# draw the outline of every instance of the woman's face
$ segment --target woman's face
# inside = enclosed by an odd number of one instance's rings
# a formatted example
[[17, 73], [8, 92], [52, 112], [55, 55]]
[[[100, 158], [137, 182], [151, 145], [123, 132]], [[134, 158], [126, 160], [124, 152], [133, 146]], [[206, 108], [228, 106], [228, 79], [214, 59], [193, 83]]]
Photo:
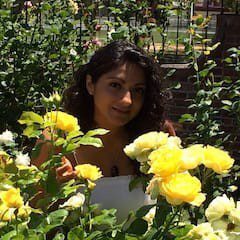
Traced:
[[120, 66], [115, 69], [110, 71], [103, 75], [98, 79], [96, 83], [93, 83], [90, 76], [87, 76], [87, 87], [89, 94], [93, 95], [94, 103], [94, 119], [98, 126], [101, 127], [112, 130], [121, 127], [125, 125], [130, 121], [138, 114], [142, 107], [144, 99], [144, 94], [146, 86], [144, 72], [138, 65], [128, 62], [126, 62]]

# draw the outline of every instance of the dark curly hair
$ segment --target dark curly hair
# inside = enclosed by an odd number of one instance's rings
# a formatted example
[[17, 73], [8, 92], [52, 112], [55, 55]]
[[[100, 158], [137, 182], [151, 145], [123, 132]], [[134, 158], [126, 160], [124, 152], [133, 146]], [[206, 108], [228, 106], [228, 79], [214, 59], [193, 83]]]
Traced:
[[65, 111], [73, 115], [78, 118], [82, 130], [87, 131], [93, 127], [93, 110], [94, 112], [93, 97], [88, 92], [86, 88], [86, 77], [88, 73], [92, 78], [93, 83], [97, 82], [100, 76], [116, 68], [126, 62], [130, 62], [136, 64], [142, 68], [146, 77], [146, 89], [143, 106], [138, 115], [126, 125], [128, 131], [131, 139], [143, 133], [154, 130], [159, 130], [162, 128], [163, 120], [163, 114], [166, 98], [162, 88], [162, 75], [159, 66], [156, 61], [145, 53], [146, 52], [128, 41], [117, 40], [112, 42], [96, 51], [88, 63], [79, 68], [74, 77], [74, 84], [65, 90], [63, 99]]

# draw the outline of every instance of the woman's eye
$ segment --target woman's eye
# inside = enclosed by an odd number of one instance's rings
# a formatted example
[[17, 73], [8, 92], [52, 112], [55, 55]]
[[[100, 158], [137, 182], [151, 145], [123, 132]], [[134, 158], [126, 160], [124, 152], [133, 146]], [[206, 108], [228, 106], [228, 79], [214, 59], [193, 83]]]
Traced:
[[133, 89], [133, 93], [140, 95], [144, 95], [145, 91], [145, 88], [142, 87], [138, 87]]
[[120, 86], [122, 85], [116, 82], [112, 82], [111, 84], [110, 82], [110, 87], [118, 89], [121, 89], [122, 86]]

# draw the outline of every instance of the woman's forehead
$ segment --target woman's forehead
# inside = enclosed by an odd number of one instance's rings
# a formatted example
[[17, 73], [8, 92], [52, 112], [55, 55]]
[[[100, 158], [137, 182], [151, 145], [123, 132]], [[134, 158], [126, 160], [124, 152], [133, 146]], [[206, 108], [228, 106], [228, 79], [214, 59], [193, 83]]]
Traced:
[[107, 76], [113, 78], [125, 80], [125, 81], [129, 79], [136, 81], [140, 83], [145, 83], [145, 74], [142, 68], [138, 65], [134, 63], [128, 62], [126, 62], [118, 66], [112, 70], [106, 73]]

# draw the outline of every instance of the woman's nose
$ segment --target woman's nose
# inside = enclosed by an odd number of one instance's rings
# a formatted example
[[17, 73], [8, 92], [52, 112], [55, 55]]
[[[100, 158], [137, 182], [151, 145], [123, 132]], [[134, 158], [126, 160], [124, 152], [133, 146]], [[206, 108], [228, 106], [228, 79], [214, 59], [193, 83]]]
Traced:
[[131, 92], [130, 91], [126, 91], [123, 96], [122, 98], [122, 102], [126, 105], [127, 105], [127, 106], [132, 104], [132, 99]]

